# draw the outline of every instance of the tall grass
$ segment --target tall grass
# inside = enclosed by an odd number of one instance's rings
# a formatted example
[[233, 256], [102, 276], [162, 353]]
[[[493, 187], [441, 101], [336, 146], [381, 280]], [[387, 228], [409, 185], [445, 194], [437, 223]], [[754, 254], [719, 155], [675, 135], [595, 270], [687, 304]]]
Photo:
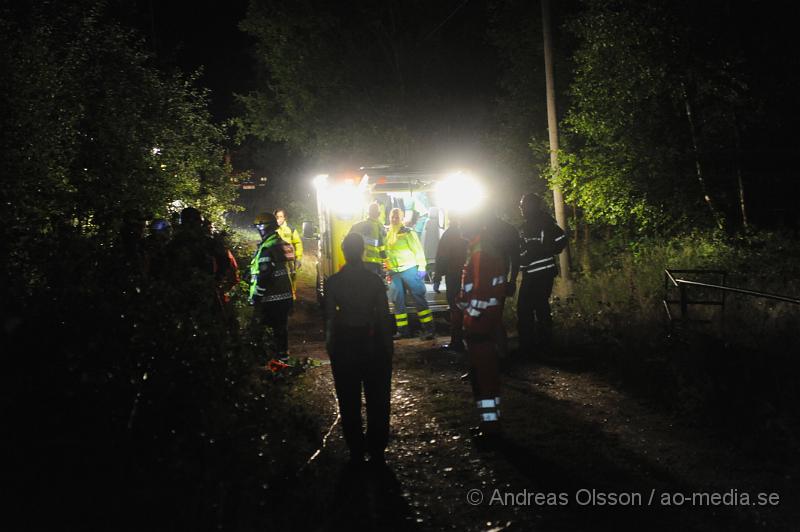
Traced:
[[[765, 431], [787, 441], [797, 441], [797, 421], [800, 398], [795, 386], [800, 367], [800, 342], [796, 333], [800, 326], [800, 305], [741, 295], [726, 295], [725, 307], [690, 307], [692, 318], [708, 318], [711, 323], [686, 325], [678, 322], [671, 328], [663, 305], [665, 269], [711, 269], [728, 271], [727, 285], [800, 298], [800, 245], [785, 235], [765, 232], [730, 238], [722, 234], [696, 232], [663, 240], [650, 239], [624, 245], [597, 242], [591, 251], [594, 270], [576, 272], [572, 293], [565, 298], [553, 298], [557, 353], [582, 356], [597, 363], [632, 392], [644, 395], [674, 411], [737, 430], [750, 426], [752, 435]], [[721, 297], [717, 292], [695, 293], [694, 297]]]

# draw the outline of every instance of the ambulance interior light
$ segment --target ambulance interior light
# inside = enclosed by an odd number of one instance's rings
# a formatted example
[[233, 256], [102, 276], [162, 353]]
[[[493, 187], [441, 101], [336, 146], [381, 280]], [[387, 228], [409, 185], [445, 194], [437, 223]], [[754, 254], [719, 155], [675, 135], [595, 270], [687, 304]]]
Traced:
[[451, 211], [464, 213], [473, 210], [481, 205], [486, 197], [486, 193], [484, 188], [480, 181], [473, 176], [463, 172], [456, 172], [446, 176], [443, 180], [438, 182], [435, 187], [435, 191], [439, 206]]

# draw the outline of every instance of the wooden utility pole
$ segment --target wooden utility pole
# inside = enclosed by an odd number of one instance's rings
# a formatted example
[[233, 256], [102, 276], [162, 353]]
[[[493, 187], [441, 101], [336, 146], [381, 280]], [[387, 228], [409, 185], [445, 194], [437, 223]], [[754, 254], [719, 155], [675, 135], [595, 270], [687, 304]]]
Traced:
[[[558, 156], [558, 133], [552, 55], [552, 39], [550, 25], [550, 0], [541, 0], [546, 83], [547, 112], [550, 152], [551, 169], [555, 175], [559, 171]], [[566, 230], [567, 222], [563, 195], [559, 187], [555, 186], [553, 190], [554, 208], [557, 222], [559, 226]], [[561, 274], [566, 290], [570, 291], [571, 276], [570, 267], [570, 257], [569, 246], [559, 255]]]

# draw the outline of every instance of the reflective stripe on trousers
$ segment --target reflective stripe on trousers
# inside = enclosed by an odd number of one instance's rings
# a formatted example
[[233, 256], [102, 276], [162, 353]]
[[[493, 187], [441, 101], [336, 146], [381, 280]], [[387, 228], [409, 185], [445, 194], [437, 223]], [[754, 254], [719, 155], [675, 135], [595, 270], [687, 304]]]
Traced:
[[499, 397], [476, 400], [476, 406], [478, 410], [479, 418], [481, 422], [498, 422], [500, 417], [499, 404]]
[[395, 318], [397, 327], [404, 327], [408, 326], [408, 315], [407, 313], [404, 313], [400, 314], [395, 314]]
[[433, 319], [432, 313], [430, 309], [426, 309], [418, 312], [418, 315], [420, 323], [428, 323], [432, 321]]

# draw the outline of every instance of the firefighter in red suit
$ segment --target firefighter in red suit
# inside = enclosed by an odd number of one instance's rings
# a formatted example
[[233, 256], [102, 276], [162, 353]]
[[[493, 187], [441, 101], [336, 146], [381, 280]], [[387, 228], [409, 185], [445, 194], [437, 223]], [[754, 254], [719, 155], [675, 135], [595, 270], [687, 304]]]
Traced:
[[500, 388], [496, 339], [501, 328], [507, 278], [507, 262], [500, 242], [490, 237], [491, 233], [480, 221], [486, 217], [474, 216], [462, 223], [463, 235], [470, 241], [464, 268], [460, 304], [463, 310], [463, 326], [469, 358], [473, 389], [481, 432], [486, 435], [498, 434], [500, 428]]

